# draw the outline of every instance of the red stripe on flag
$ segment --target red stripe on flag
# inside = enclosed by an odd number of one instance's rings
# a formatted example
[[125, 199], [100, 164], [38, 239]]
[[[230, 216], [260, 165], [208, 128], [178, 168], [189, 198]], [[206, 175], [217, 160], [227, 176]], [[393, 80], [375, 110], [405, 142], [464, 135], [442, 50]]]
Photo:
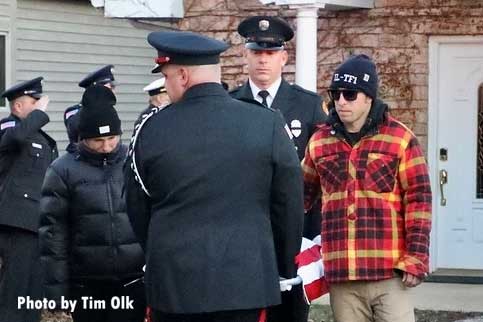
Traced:
[[321, 247], [318, 245], [314, 244], [313, 246], [302, 251], [296, 256], [295, 260], [299, 267], [304, 266], [317, 261], [322, 258], [321, 257], [320, 251]]
[[305, 293], [309, 302], [313, 302], [312, 301], [329, 292], [328, 284], [324, 277], [320, 279], [316, 280], [309, 284], [304, 285]]
[[295, 261], [298, 265], [297, 274], [302, 278], [305, 297], [306, 301], [309, 303], [328, 292], [328, 285], [325, 279], [322, 257], [320, 252], [321, 248], [319, 244], [306, 238], [303, 238], [300, 253], [295, 257]]
[[262, 309], [260, 313], [259, 319], [258, 322], [266, 322], [266, 309]]

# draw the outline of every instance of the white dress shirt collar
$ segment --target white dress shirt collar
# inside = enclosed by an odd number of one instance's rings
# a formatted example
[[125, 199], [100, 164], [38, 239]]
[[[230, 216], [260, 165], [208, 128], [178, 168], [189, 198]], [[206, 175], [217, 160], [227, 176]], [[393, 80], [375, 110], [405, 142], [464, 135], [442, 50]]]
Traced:
[[[268, 107], [272, 107], [271, 106], [276, 95], [281, 84], [282, 78], [280, 77], [269, 87], [266, 89], [269, 93], [269, 97], [268, 95], [266, 99], [267, 101]], [[252, 92], [254, 99], [261, 103], [263, 99], [258, 94], [262, 89], [258, 88], [255, 84], [254, 82], [249, 79], [249, 86]]]

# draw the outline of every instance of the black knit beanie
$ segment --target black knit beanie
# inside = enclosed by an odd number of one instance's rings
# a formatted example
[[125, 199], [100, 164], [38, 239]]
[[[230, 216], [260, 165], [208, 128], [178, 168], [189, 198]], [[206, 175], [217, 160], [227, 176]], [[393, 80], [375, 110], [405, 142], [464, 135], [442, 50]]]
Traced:
[[344, 88], [349, 89], [353, 89], [361, 91], [373, 99], [377, 98], [378, 84], [378, 77], [375, 64], [368, 56], [362, 54], [350, 57], [338, 67], [334, 73], [330, 87], [330, 89]]
[[82, 97], [82, 107], [79, 113], [79, 138], [82, 139], [118, 135], [122, 134], [121, 126], [121, 122], [114, 107], [116, 103], [116, 98], [111, 90], [102, 85], [94, 85], [87, 88]]

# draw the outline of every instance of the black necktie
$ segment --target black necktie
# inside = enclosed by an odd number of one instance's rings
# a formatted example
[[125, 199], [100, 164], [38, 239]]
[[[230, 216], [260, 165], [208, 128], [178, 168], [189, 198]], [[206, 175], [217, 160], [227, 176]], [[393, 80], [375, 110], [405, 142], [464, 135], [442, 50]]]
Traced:
[[269, 95], [269, 92], [265, 90], [261, 90], [260, 92], [259, 90], [258, 96], [262, 97], [262, 104], [266, 107], [268, 107], [268, 104], [266, 99]]

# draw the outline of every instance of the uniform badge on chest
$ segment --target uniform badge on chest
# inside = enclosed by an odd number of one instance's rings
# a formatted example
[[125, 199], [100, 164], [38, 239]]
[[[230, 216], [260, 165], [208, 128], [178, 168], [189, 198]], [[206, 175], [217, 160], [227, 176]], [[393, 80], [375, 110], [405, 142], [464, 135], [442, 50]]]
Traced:
[[292, 120], [290, 124], [290, 129], [294, 137], [299, 137], [302, 131], [301, 124], [301, 123], [299, 120], [295, 119], [296, 120]]

